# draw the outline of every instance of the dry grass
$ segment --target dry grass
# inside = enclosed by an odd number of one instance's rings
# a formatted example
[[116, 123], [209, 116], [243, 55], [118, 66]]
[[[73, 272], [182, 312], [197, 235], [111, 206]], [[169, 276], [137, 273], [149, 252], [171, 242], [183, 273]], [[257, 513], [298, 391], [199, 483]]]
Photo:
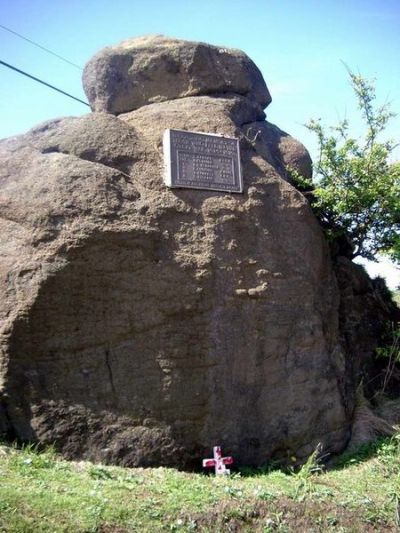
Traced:
[[[389, 409], [383, 409], [379, 412], [375, 412], [368, 401], [363, 394], [361, 388], [358, 388], [357, 395], [356, 406], [354, 411], [353, 420], [352, 436], [348, 446], [348, 450], [353, 451], [363, 445], [376, 441], [376, 438], [395, 435], [396, 429], [387, 416], [389, 413]], [[400, 405], [399, 410], [400, 413]]]

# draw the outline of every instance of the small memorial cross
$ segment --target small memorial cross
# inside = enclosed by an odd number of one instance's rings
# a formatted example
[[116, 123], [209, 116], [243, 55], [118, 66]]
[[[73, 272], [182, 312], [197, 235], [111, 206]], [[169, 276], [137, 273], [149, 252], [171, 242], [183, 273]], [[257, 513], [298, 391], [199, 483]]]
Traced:
[[227, 457], [222, 457], [221, 447], [216, 445], [213, 449], [213, 453], [214, 457], [209, 459], [203, 459], [203, 468], [211, 467], [215, 467], [215, 475], [229, 475], [231, 471], [224, 466], [229, 465], [233, 463], [233, 458], [229, 456]]

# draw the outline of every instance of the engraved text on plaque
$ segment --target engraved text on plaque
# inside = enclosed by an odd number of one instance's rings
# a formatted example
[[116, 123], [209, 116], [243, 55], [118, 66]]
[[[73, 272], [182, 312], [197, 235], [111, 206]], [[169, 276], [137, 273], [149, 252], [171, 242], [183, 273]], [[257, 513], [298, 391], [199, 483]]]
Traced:
[[243, 189], [239, 152], [239, 141], [233, 138], [210, 134], [168, 129], [164, 134], [164, 140], [165, 182], [168, 186], [173, 187], [205, 189], [241, 193]]

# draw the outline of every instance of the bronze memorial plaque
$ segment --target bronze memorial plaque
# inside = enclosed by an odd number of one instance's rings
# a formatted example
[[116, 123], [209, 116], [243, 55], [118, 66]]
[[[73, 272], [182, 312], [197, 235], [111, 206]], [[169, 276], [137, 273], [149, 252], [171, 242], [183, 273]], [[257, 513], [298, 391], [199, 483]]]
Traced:
[[213, 134], [167, 129], [164, 134], [163, 142], [165, 169], [165, 184], [171, 187], [205, 189], [219, 191], [243, 193], [243, 186], [240, 163], [239, 144], [238, 139]]

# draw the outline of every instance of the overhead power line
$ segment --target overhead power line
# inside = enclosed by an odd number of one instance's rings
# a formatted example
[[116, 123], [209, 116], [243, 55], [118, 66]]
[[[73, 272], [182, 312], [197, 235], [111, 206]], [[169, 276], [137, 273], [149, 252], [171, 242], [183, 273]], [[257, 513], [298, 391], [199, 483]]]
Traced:
[[21, 70], [1, 60], [0, 59], [0, 64], [1, 64], [19, 73], [52, 89], [77, 101], [81, 103], [90, 107], [90, 105], [86, 102], [50, 84], [40, 79]]
[[45, 47], [20, 34], [1, 24], [0, 23], [0, 28], [1, 28], [17, 36], [22, 39], [39, 48], [54, 56], [63, 61], [83, 71], [82, 67], [61, 56], [60, 55]]

